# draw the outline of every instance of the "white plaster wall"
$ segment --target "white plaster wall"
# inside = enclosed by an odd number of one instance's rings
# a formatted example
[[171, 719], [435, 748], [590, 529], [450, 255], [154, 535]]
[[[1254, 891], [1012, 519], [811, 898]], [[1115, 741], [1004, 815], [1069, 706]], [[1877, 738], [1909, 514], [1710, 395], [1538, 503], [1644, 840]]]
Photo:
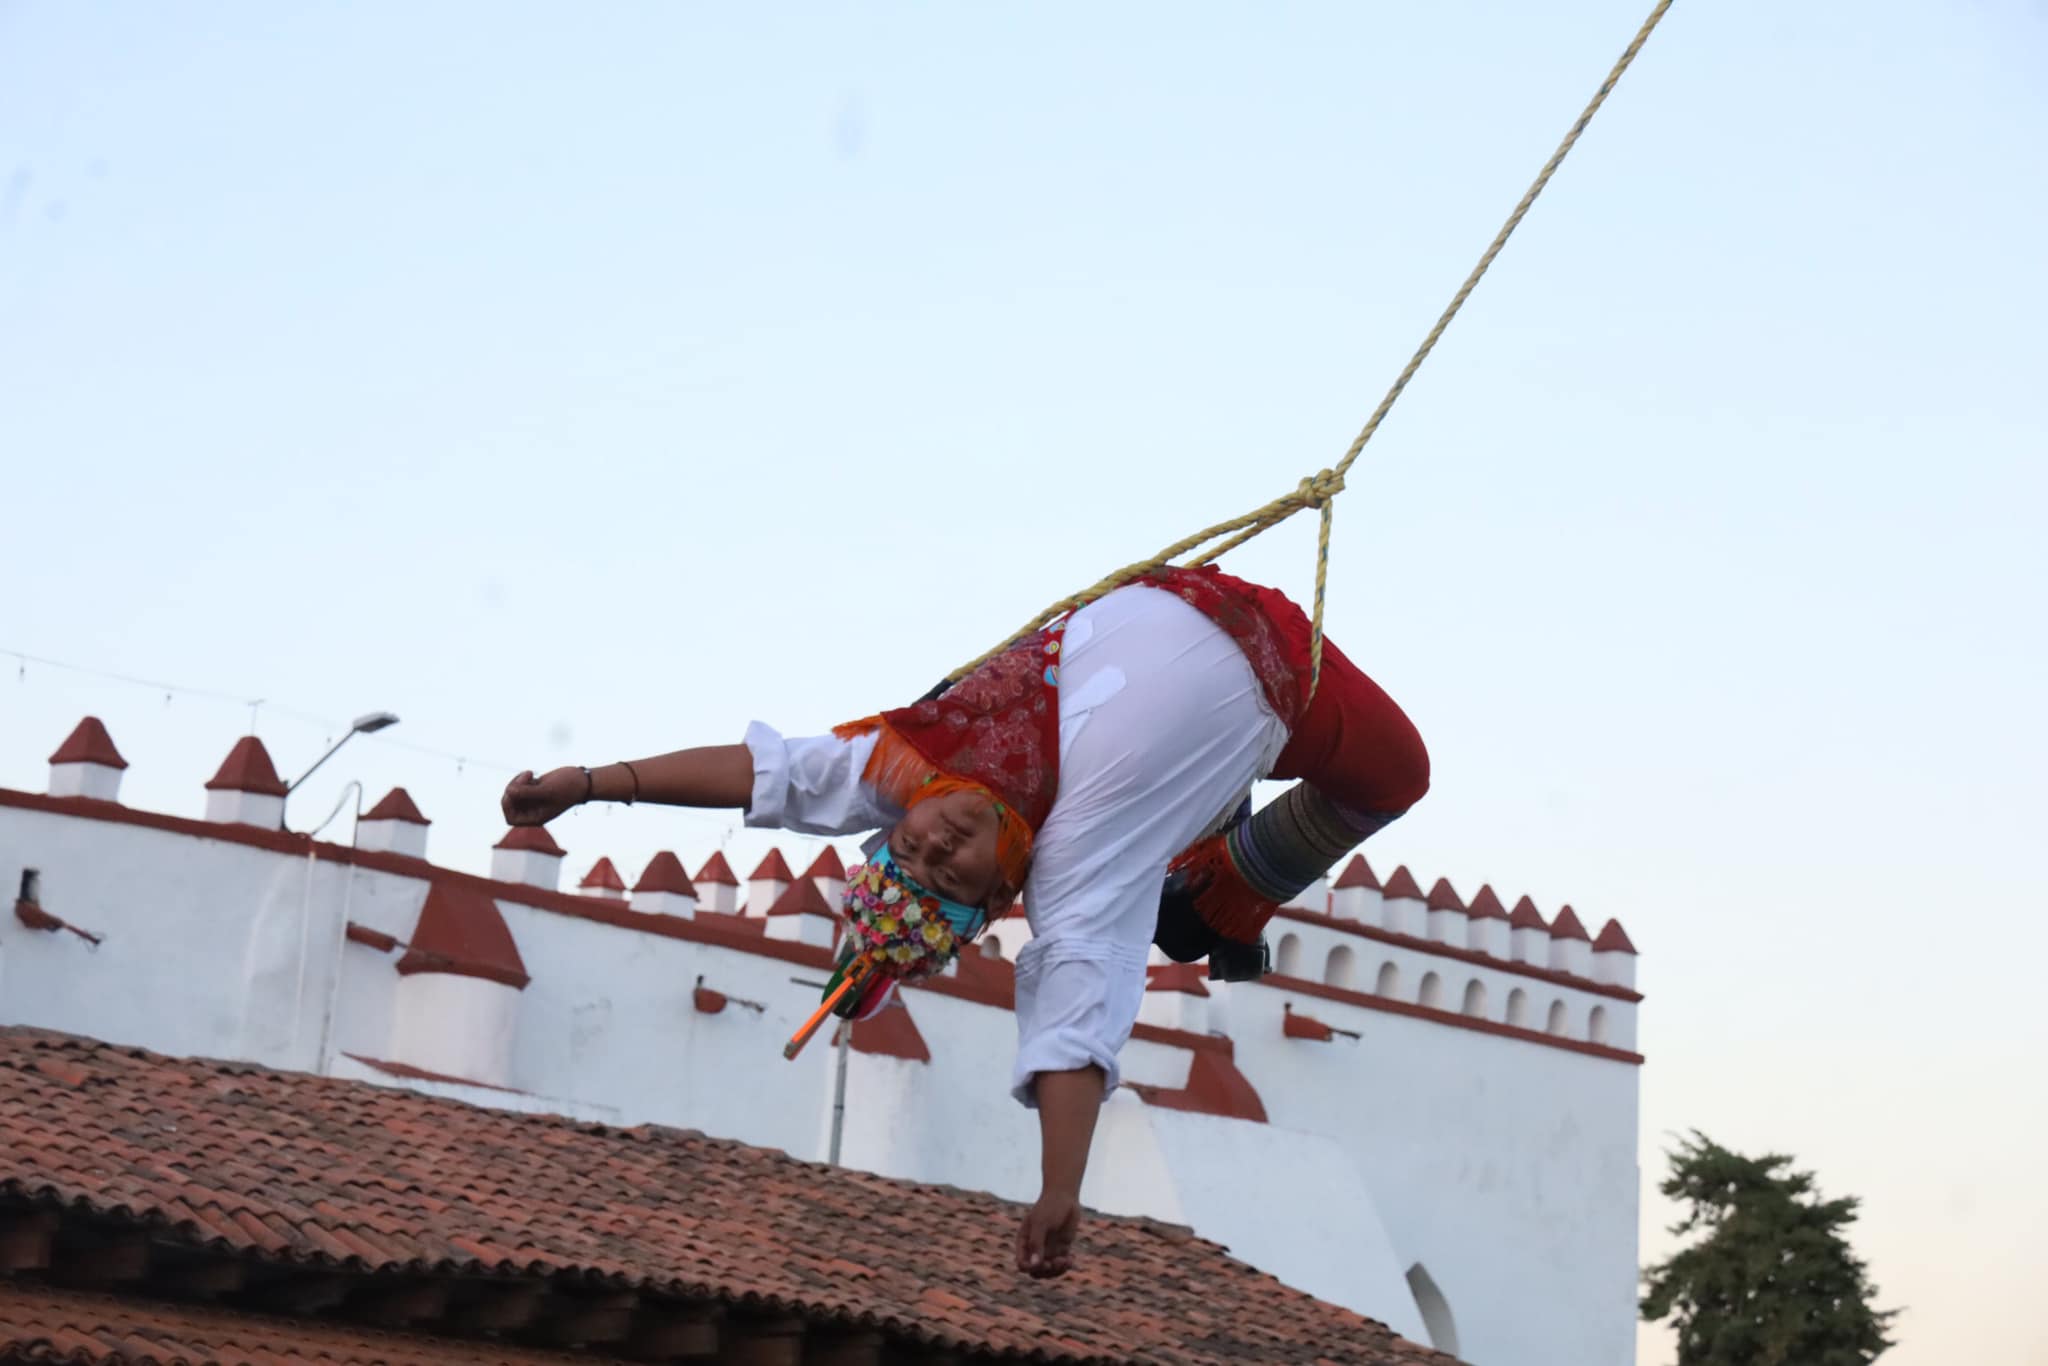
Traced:
[[[1634, 1066], [1267, 987], [1237, 991], [1232, 1003], [1238, 1065], [1258, 1086], [1273, 1125], [1328, 1135], [1350, 1154], [1380, 1206], [1402, 1268], [1421, 1262], [1444, 1292], [1458, 1322], [1462, 1357], [1478, 1366], [1624, 1366], [1634, 1349], [1637, 1076]], [[1362, 1037], [1321, 1043], [1283, 1038], [1280, 1014], [1290, 1000], [1296, 1009]]]
[[1146, 1109], [1159, 1156], [1172, 1176], [1183, 1218], [1206, 1237], [1224, 1244], [1235, 1256], [1300, 1289], [1382, 1321], [1415, 1342], [1429, 1341], [1405, 1281], [1406, 1261], [1401, 1260], [1360, 1167], [1341, 1142], [1272, 1124], [1254, 1125], [1191, 1112]]
[[[0, 916], [0, 1022], [30, 1024], [185, 1055], [246, 1058], [282, 1066], [314, 1066], [324, 983], [344, 880], [341, 868], [223, 840], [13, 808], [0, 808], [0, 882], [11, 894], [25, 866], [42, 870], [41, 902], [51, 914], [104, 937], [96, 947], [69, 933], [29, 930], [10, 914]], [[301, 936], [308, 947], [304, 992], [300, 991]]]
[[510, 1085], [510, 1063], [519, 1017], [520, 990], [508, 984], [469, 976], [435, 972], [416, 972], [402, 977], [392, 996], [391, 1035], [385, 1059], [492, 1087]]
[[117, 801], [124, 770], [95, 763], [67, 763], [50, 765], [48, 791], [53, 796], [79, 796], [108, 801]]
[[1633, 1052], [1636, 1041], [1636, 1003], [1514, 971], [1502, 960], [1498, 966], [1474, 964], [1462, 959], [1377, 941], [1330, 927], [1301, 922], [1275, 920], [1268, 936], [1291, 935], [1299, 942], [1298, 977], [1322, 983], [1331, 952], [1340, 946], [1352, 949], [1357, 990], [1373, 993], [1383, 964], [1393, 962], [1401, 975], [1397, 1000], [1416, 1005], [1423, 975], [1434, 971], [1443, 982], [1442, 1010], [1460, 1012], [1468, 983], [1476, 979], [1485, 986], [1488, 1021], [1506, 1023], [1509, 993], [1518, 986], [1528, 994], [1534, 1028], [1541, 1031], [1552, 1001], [1564, 1000], [1571, 1025], [1566, 1036], [1587, 1042], [1587, 1020], [1594, 1005], [1606, 1007], [1608, 1026], [1607, 1046]]

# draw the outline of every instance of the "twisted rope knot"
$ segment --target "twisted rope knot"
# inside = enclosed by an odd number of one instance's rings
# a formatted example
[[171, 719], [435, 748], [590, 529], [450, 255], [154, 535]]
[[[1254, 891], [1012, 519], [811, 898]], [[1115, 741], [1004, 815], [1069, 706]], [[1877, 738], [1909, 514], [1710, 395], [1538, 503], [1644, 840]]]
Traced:
[[1301, 480], [1294, 498], [1301, 507], [1311, 509], [1320, 509], [1346, 487], [1343, 475], [1332, 469], [1326, 468], [1314, 476]]

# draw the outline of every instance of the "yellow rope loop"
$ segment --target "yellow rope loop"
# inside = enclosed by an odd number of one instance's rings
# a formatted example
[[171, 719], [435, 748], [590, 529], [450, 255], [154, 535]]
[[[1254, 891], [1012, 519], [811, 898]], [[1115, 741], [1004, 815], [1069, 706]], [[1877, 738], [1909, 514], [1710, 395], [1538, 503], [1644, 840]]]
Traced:
[[[1337, 464], [1301, 482], [1293, 492], [1243, 516], [1223, 522], [1169, 546], [1159, 554], [1116, 571], [1084, 591], [1052, 604], [1002, 643], [947, 676], [954, 682], [1066, 611], [1075, 610], [1142, 575], [1165, 566], [1182, 554], [1191, 554], [1190, 565], [1207, 564], [1307, 507], [1321, 511], [1311, 642], [1311, 697], [1320, 678], [1323, 622], [1333, 502], [1344, 487], [1344, 477], [1502, 249], [1671, 6], [1672, 0], [1658, 2], [1444, 309]], [[1193, 553], [1225, 536], [1221, 544]]]

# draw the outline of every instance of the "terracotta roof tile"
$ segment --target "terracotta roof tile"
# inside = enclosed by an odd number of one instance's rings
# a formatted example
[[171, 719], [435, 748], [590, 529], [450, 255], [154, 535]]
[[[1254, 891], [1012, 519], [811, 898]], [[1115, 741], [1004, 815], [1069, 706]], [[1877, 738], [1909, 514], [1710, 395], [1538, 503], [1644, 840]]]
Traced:
[[212, 779], [205, 784], [206, 790], [227, 790], [279, 796], [285, 796], [288, 788], [277, 773], [269, 753], [258, 737], [251, 735], [238, 740]]
[[1610, 918], [1594, 941], [1595, 952], [1619, 952], [1636, 956], [1637, 950], [1617, 919]]
[[493, 847], [497, 849], [530, 851], [553, 856], [564, 856], [565, 852], [544, 826], [522, 826], [509, 828], [506, 834]]
[[523, 989], [530, 980], [511, 934], [494, 900], [471, 886], [449, 879], [437, 879], [430, 887], [406, 953], [396, 965], [401, 975], [425, 972], [478, 977]]
[[1420, 886], [1405, 865], [1400, 865], [1386, 881], [1383, 888], [1383, 894], [1386, 900], [1424, 900], [1424, 894]]
[[100, 718], [88, 716], [83, 718], [48, 760], [52, 764], [91, 763], [117, 769], [128, 768], [127, 761], [120, 755]]
[[779, 849], [771, 849], [767, 856], [763, 859], [750, 876], [749, 881], [770, 880], [788, 882], [793, 878], [788, 865]]
[[387, 1331], [344, 1323], [83, 1292], [27, 1281], [0, 1280], [0, 1359], [94, 1366], [157, 1366], [170, 1363], [233, 1362], [253, 1366], [425, 1366], [503, 1363], [507, 1366], [598, 1366], [618, 1359], [585, 1352], [556, 1353], [489, 1341], [471, 1341]]
[[1488, 919], [1509, 920], [1509, 914], [1489, 884], [1483, 884], [1466, 909], [1467, 913], [1473, 920]]
[[404, 787], [394, 787], [383, 797], [361, 818], [365, 821], [384, 820], [395, 820], [419, 826], [427, 826], [432, 824], [420, 811]]
[[1381, 884], [1362, 854], [1355, 854], [1332, 885], [1332, 890], [1346, 890], [1356, 888], [1364, 888], [1370, 890], [1380, 890]]
[[1589, 935], [1571, 907], [1565, 904], [1550, 925], [1550, 934], [1555, 939], [1578, 940], [1582, 941], [1589, 940]]
[[697, 892], [678, 857], [671, 851], [664, 850], [656, 853], [633, 887], [632, 891], [666, 892], [695, 898]]
[[1510, 923], [1513, 928], [1520, 929], [1530, 928], [1548, 931], [1548, 925], [1529, 896], [1523, 895], [1516, 903], [1510, 915]]
[[626, 884], [609, 857], [601, 856], [579, 884], [579, 888], [605, 892], [625, 892]]
[[[1156, 1366], [1435, 1366], [1450, 1359], [1397, 1338], [1386, 1327], [1277, 1283], [1203, 1240], [1146, 1220], [1096, 1215], [1085, 1225], [1073, 1273], [1044, 1283], [1007, 1272], [1021, 1207], [988, 1195], [796, 1161], [780, 1153], [657, 1126], [618, 1128], [472, 1106], [397, 1089], [217, 1061], [183, 1060], [38, 1031], [0, 1028], [0, 1202], [31, 1201], [113, 1225], [147, 1229], [157, 1247], [213, 1245], [219, 1253], [316, 1268], [333, 1263], [329, 1242], [355, 1248], [366, 1273], [559, 1278], [566, 1286], [602, 1279], [618, 1291], [776, 1308], [814, 1320], [868, 1327], [941, 1349], [1062, 1363], [1141, 1360]], [[1198, 1049], [1183, 1097], [1258, 1106], [1225, 1050]], [[365, 1330], [291, 1321], [305, 1331], [337, 1334], [332, 1360], [347, 1361]], [[461, 1344], [407, 1334], [425, 1359], [466, 1361]], [[279, 1360], [208, 1345], [181, 1354], [186, 1360]], [[103, 1316], [68, 1314], [80, 1323], [46, 1339], [83, 1342]], [[105, 1345], [78, 1358], [93, 1363], [137, 1360]], [[84, 1074], [74, 1087], [46, 1074], [43, 1061]], [[361, 1358], [412, 1362], [396, 1344]], [[494, 1342], [493, 1360], [534, 1361]], [[215, 1322], [210, 1310], [160, 1310]]]
[[812, 863], [804, 875], [807, 878], [826, 878], [843, 881], [847, 878], [844, 864], [836, 850], [828, 844]]
[[1427, 901], [1428, 909], [1434, 911], [1445, 910], [1463, 912], [1466, 908], [1447, 878], [1439, 878], [1430, 891]]
[[697, 884], [738, 886], [738, 880], [721, 851], [715, 851], [694, 876], [694, 880]]

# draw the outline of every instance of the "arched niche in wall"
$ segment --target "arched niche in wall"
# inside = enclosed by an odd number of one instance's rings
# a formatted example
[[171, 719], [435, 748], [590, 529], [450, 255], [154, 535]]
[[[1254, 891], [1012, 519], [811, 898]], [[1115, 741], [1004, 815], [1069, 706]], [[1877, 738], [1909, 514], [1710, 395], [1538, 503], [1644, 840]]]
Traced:
[[1424, 1325], [1431, 1346], [1455, 1356], [1460, 1351], [1455, 1321], [1448, 1301], [1423, 1265], [1418, 1262], [1407, 1271], [1406, 1278]]
[[1436, 972], [1428, 972], [1422, 979], [1418, 994], [1418, 1003], [1426, 1007], [1441, 1008], [1443, 992], [1441, 979]]
[[1609, 1036], [1608, 1016], [1605, 1006], [1596, 1006], [1589, 1013], [1587, 1036], [1590, 1041], [1597, 1044], [1607, 1044]]
[[984, 957], [1000, 960], [1004, 957], [1004, 947], [1000, 938], [994, 934], [983, 935], [981, 942], [981, 950]]
[[1487, 991], [1484, 983], [1477, 979], [1469, 981], [1464, 991], [1461, 1008], [1463, 1015], [1485, 1018], [1487, 1010]]
[[1344, 945], [1338, 945], [1332, 949], [1326, 961], [1323, 979], [1326, 985], [1349, 989], [1355, 986], [1356, 978], [1355, 955], [1351, 947]]
[[1379, 996], [1392, 998], [1399, 996], [1401, 975], [1398, 965], [1391, 961], [1383, 963], [1378, 972], [1375, 991]]
[[1509, 995], [1507, 1004], [1506, 1021], [1509, 1025], [1525, 1028], [1529, 1027], [1529, 1009], [1527, 992], [1521, 988], [1514, 988]]
[[1302, 948], [1299, 936], [1289, 933], [1282, 936], [1277, 946], [1275, 956], [1275, 971], [1278, 975], [1299, 977], [1300, 973], [1302, 954]]
[[1568, 1010], [1563, 1000], [1553, 1001], [1549, 1009], [1545, 1030], [1552, 1035], [1565, 1035], [1568, 1027]]

